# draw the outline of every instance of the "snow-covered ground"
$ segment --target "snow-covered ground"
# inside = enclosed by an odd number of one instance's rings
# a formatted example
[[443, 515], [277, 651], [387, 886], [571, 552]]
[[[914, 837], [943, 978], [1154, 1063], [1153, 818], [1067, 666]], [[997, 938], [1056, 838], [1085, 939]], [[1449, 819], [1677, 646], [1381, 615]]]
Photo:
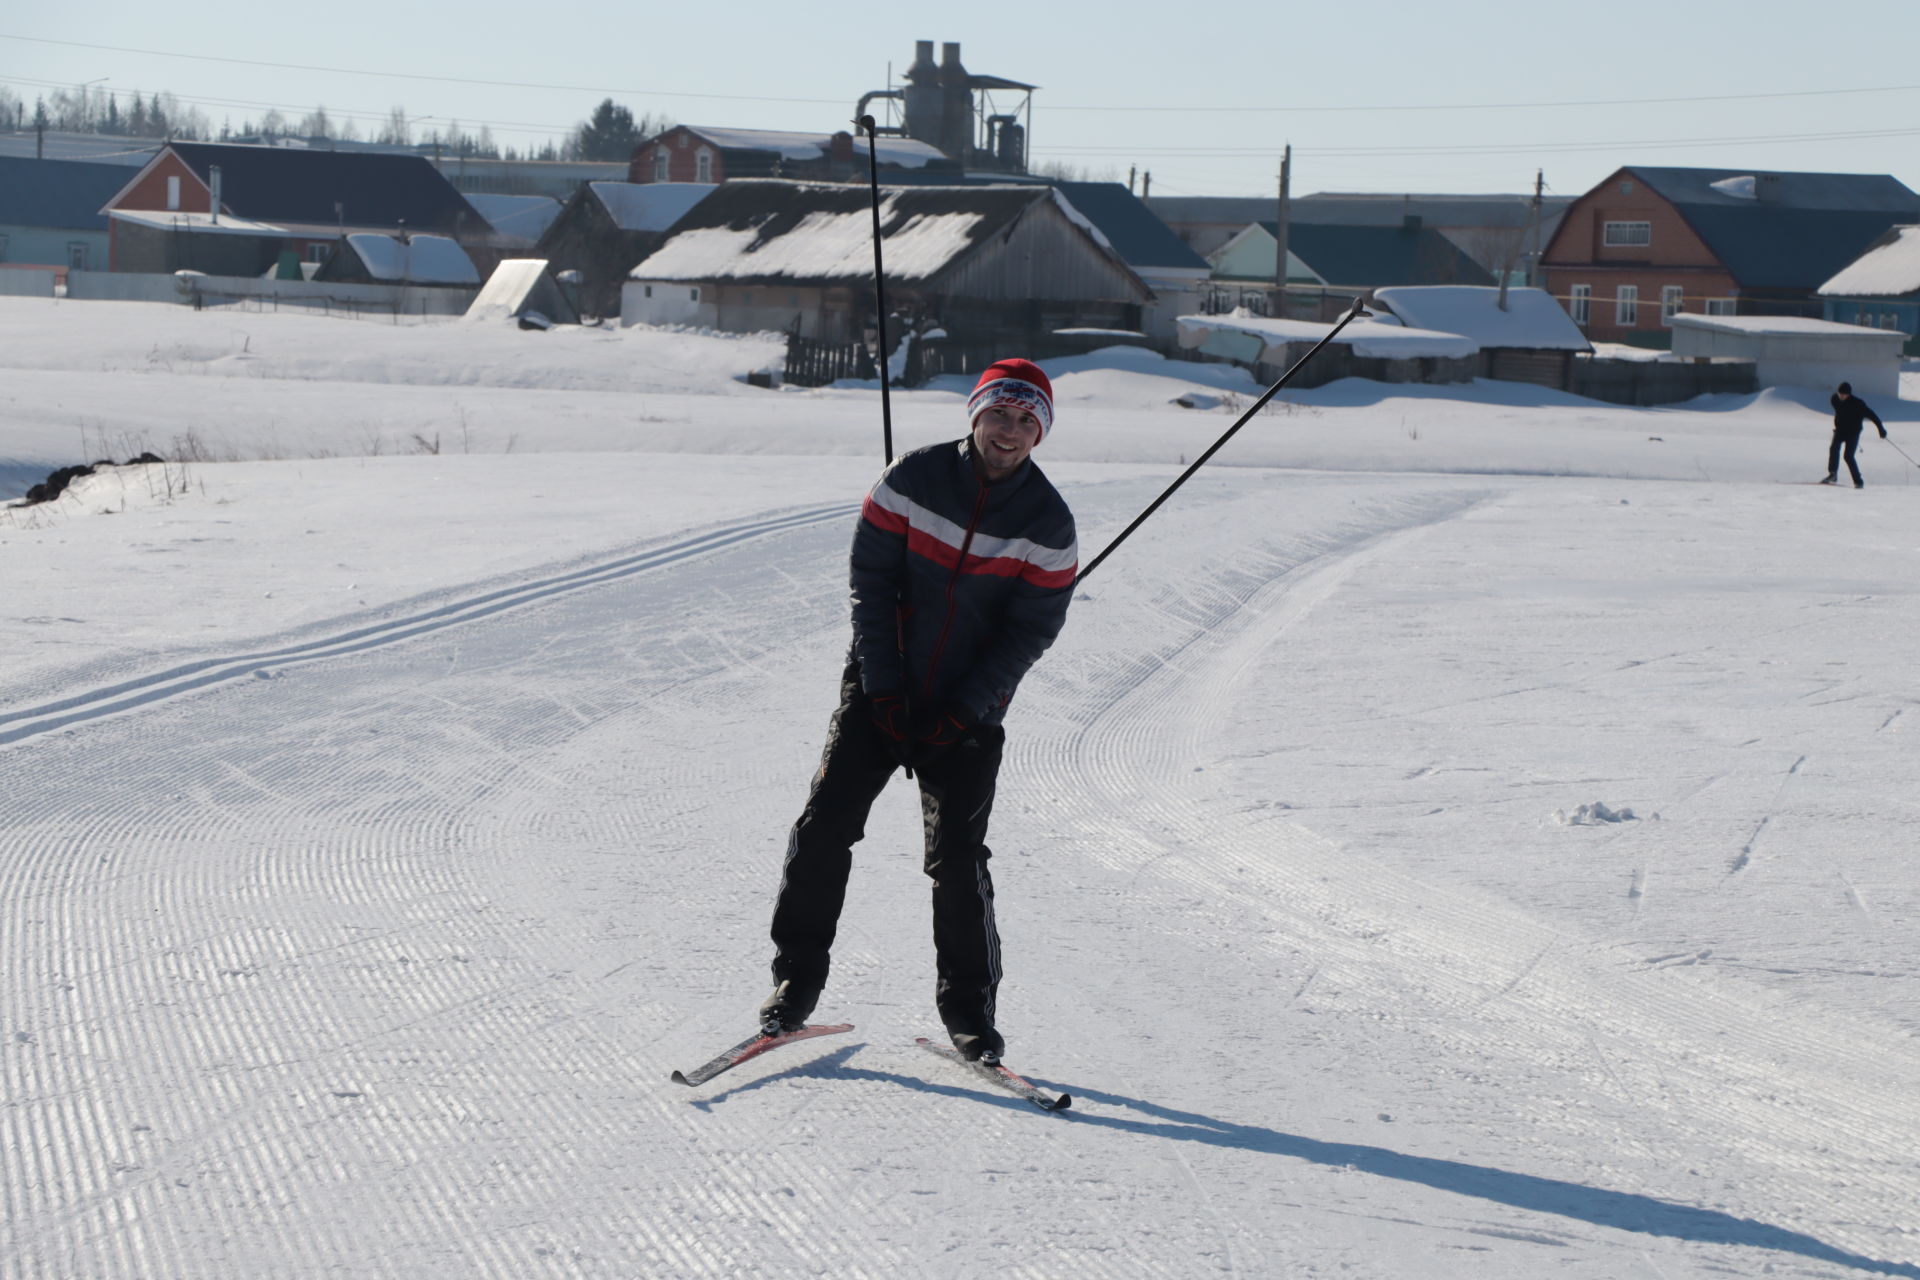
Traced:
[[[857, 1031], [780, 1051], [692, 1093], [666, 1079], [745, 1033], [766, 984], [766, 911], [836, 688], [850, 520], [879, 463], [879, 395], [870, 388], [764, 392], [740, 377], [778, 361], [778, 341], [634, 329], [556, 331], [0, 299], [0, 497], [67, 463], [152, 449], [173, 461], [92, 476], [56, 504], [0, 512], [0, 1276], [901, 1276], [1920, 1277], [1920, 769], [1920, 468], [1869, 435], [1866, 491], [1806, 486], [1824, 468], [1825, 396], [1791, 391], [1633, 411], [1513, 385], [1412, 389], [1349, 381], [1291, 396], [1258, 418], [1081, 588], [1066, 631], [1014, 705], [993, 843], [1008, 972], [1001, 1007], [1013, 1064], [1077, 1100], [1065, 1117], [1042, 1116], [911, 1046], [938, 1027], [912, 788], [883, 796], [858, 861], [825, 1015]], [[1054, 364], [1060, 423], [1036, 456], [1076, 508], [1089, 559], [1260, 392], [1236, 371], [1113, 352]], [[965, 385], [893, 394], [896, 449], [958, 435]], [[1920, 458], [1920, 384], [1881, 406], [1898, 446]]]

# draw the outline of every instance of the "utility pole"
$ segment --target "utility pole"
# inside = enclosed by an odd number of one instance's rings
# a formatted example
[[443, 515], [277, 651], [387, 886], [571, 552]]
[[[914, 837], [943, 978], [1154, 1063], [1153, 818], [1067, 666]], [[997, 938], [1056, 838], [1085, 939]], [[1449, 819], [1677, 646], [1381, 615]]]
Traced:
[[1151, 182], [1151, 172], [1146, 170], [1143, 174], [1143, 182], [1141, 196], [1143, 203], [1146, 202], [1150, 194]]
[[1278, 181], [1278, 193], [1275, 226], [1276, 252], [1274, 279], [1276, 294], [1276, 314], [1278, 318], [1286, 318], [1286, 293], [1290, 230], [1290, 169], [1291, 147], [1289, 142], [1283, 149]]
[[[1510, 256], [1501, 273], [1498, 301], [1499, 310], [1508, 310], [1508, 296], [1509, 280], [1513, 272], [1516, 260], [1530, 264], [1530, 248], [1539, 220], [1543, 200], [1544, 170], [1536, 170], [1536, 181], [1527, 219], [1522, 235], [1514, 254]], [[1531, 264], [1527, 269], [1527, 285], [1533, 284]]]

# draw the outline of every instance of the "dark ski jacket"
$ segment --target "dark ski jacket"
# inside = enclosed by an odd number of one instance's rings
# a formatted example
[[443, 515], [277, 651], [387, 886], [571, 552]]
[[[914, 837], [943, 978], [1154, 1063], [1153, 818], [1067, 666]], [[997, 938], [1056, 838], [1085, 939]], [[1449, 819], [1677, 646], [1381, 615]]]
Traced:
[[1856, 395], [1851, 395], [1843, 401], [1836, 392], [1829, 398], [1834, 414], [1834, 428], [1836, 433], [1844, 435], [1858, 435], [1862, 430], [1864, 420], [1871, 419], [1884, 437], [1886, 433], [1884, 425], [1873, 409], [1863, 400]]
[[1056, 637], [1064, 623], [1078, 563], [1074, 520], [1062, 497], [1031, 460], [999, 482], [978, 479], [970, 437], [905, 453], [883, 473], [865, 500], [852, 547], [850, 570], [854, 653], [865, 693], [902, 692], [916, 709], [955, 703], [977, 724], [999, 724], [1020, 680]]

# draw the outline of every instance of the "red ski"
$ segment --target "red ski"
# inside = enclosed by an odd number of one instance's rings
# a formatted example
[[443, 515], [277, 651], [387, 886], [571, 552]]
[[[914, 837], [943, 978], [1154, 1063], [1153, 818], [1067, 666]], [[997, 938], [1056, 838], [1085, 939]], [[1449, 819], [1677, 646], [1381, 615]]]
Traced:
[[844, 1033], [853, 1030], [852, 1024], [823, 1024], [804, 1026], [794, 1031], [773, 1035], [757, 1033], [689, 1072], [673, 1071], [671, 1078], [674, 1083], [691, 1086], [703, 1084], [726, 1071], [768, 1051], [793, 1042], [821, 1036]]

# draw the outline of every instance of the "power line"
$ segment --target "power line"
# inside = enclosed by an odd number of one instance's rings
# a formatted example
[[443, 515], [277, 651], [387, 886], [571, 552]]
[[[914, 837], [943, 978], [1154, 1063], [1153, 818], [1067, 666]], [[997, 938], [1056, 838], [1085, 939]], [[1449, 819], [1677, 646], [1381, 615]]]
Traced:
[[[1632, 98], [1547, 100], [1508, 102], [1390, 104], [1385, 103], [1339, 104], [1319, 103], [1261, 106], [1219, 106], [1184, 104], [1143, 105], [1047, 104], [1045, 109], [1052, 112], [1173, 113], [1237, 114], [1474, 111], [1689, 104], [1915, 92], [1920, 92], [1920, 84]], [[612, 95], [681, 97], [707, 100], [845, 105], [845, 99], [684, 92], [654, 88], [642, 89], [511, 81], [331, 67], [136, 48], [0, 33], [2, 39], [100, 51], [279, 69], [504, 88], [516, 88]]]
[[[1574, 153], [1632, 148], [1662, 148], [1843, 141], [1920, 136], [1920, 128], [1882, 130], [1670, 139], [1648, 139], [1552, 143], [1492, 143], [1416, 146], [1294, 147], [1297, 152], [1322, 158], [1384, 158], [1414, 156], [1518, 155]], [[1078, 147], [1034, 147], [1035, 154], [1094, 156], [1098, 158], [1184, 157], [1198, 159], [1225, 159], [1247, 157], [1271, 157], [1277, 149], [1272, 145], [1253, 147], [1175, 147], [1149, 148], [1096, 144]]]
[[1121, 105], [1073, 105], [1047, 104], [1050, 111], [1141, 113], [1227, 113], [1231, 114], [1474, 111], [1602, 107], [1611, 106], [1691, 104], [1920, 91], [1920, 85], [1895, 85], [1887, 86], [1790, 91], [1774, 91], [1709, 95], [1607, 99], [1580, 99], [1485, 103], [1370, 104], [1309, 104], [1274, 106], [1212, 106], [1180, 104], [1153, 106]]
[[17, 35], [0, 32], [1, 39], [144, 56], [154, 56], [276, 69], [501, 88], [512, 88], [640, 97], [674, 97], [729, 101], [745, 101], [847, 105], [844, 98], [829, 99], [751, 95], [698, 93], [651, 88], [643, 89], [536, 83], [319, 66], [124, 47]]
[[[110, 96], [126, 93], [156, 96], [163, 94], [177, 102], [198, 106], [260, 108], [309, 114], [317, 108], [334, 118], [383, 122], [391, 119], [391, 111], [379, 111], [327, 108], [322, 103], [313, 105], [182, 95], [169, 90], [151, 90], [121, 85], [112, 91], [95, 91]], [[436, 113], [415, 119], [446, 119], [450, 122], [544, 134], [560, 137], [571, 133], [573, 128], [544, 124], [477, 119], [457, 120]], [[37, 88], [72, 89], [68, 83], [22, 77], [0, 76], [0, 83], [30, 86]]]

